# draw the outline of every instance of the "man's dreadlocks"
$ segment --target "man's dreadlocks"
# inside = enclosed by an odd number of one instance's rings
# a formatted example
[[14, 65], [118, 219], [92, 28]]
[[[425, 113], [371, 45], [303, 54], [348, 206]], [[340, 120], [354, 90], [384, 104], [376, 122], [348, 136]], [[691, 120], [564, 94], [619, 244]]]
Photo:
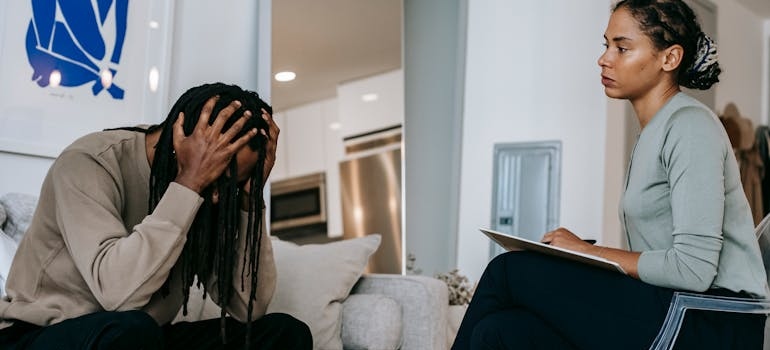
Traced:
[[[198, 211], [187, 236], [187, 240], [175, 268], [181, 269], [184, 300], [182, 313], [186, 315], [190, 289], [197, 276], [198, 288], [202, 283], [206, 295], [206, 281], [216, 280], [215, 287], [221, 308], [221, 336], [225, 343], [225, 308], [234, 293], [232, 267], [236, 265], [237, 241], [243, 237], [246, 241], [240, 282], [242, 291], [247, 278], [251, 288], [248, 304], [247, 345], [250, 338], [253, 305], [257, 292], [260, 246], [263, 237], [261, 209], [265, 207], [262, 196], [264, 181], [264, 164], [267, 139], [260, 133], [249, 141], [248, 146], [258, 154], [257, 164], [250, 172], [250, 193], [243, 190], [244, 183], [237, 182], [238, 165], [234, 156], [230, 162], [226, 171], [214, 182], [202, 191], [203, 203]], [[184, 113], [184, 133], [189, 136], [197, 124], [202, 108], [210, 97], [219, 96], [211, 115], [217, 116], [218, 112], [235, 100], [241, 101], [241, 107], [234, 112], [222, 128], [222, 133], [229, 129], [247, 110], [259, 116], [261, 108], [272, 115], [272, 108], [260, 98], [257, 93], [244, 90], [236, 86], [217, 83], [190, 88], [175, 103], [164, 122], [146, 129], [132, 128], [127, 129], [149, 133], [162, 129], [160, 137], [155, 147], [150, 179], [149, 213], [153, 212], [170, 183], [176, 178], [178, 170], [173, 144], [173, 125], [180, 113]], [[253, 128], [268, 131], [269, 125], [260, 116], [247, 119], [242, 129], [233, 139], [237, 139]], [[248, 222], [246, 232], [239, 232], [239, 209], [244, 200], [248, 203]], [[161, 288], [164, 295], [169, 294], [169, 280]], [[212, 196], [215, 190], [218, 194], [218, 200], [215, 204]], [[212, 117], [209, 121], [210, 126], [217, 117]]]

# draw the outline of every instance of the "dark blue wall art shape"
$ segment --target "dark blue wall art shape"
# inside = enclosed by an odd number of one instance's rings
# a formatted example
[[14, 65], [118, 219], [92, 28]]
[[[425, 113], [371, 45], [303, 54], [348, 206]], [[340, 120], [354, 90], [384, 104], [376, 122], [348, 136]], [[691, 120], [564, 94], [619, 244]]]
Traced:
[[[47, 87], [50, 83], [50, 75], [55, 70], [59, 70], [61, 77], [60, 86], [75, 87], [91, 83], [94, 97], [106, 89], [101, 80], [99, 63], [106, 61], [107, 44], [101, 30], [116, 32], [114, 46], [109, 59], [113, 81], [106, 90], [115, 99], [123, 99], [125, 91], [114, 83], [122, 52], [127, 26], [128, 0], [78, 0], [31, 0], [33, 16], [29, 24], [26, 36], [26, 49], [28, 60], [34, 71], [31, 79], [41, 87]], [[114, 20], [106, 21], [109, 15], [115, 16]], [[102, 28], [107, 25], [115, 25], [116, 28]], [[57, 7], [59, 12], [57, 20]]]

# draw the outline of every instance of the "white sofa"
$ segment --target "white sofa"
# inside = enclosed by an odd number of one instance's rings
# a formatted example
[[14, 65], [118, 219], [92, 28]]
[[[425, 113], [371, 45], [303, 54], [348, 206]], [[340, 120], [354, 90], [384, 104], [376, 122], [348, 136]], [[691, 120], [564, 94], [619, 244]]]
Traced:
[[[419, 350], [448, 348], [446, 332], [447, 325], [448, 291], [446, 285], [441, 281], [429, 277], [376, 274], [362, 276], [354, 286], [349, 296], [342, 302], [341, 323], [341, 339], [345, 349], [410, 349]], [[22, 237], [35, 209], [37, 197], [13, 192], [0, 196], [0, 235], [17, 243]], [[198, 312], [197, 318], [206, 318], [205, 310], [201, 309], [190, 313]], [[5, 278], [8, 272], [0, 267], [0, 277]], [[0, 266], [5, 262], [0, 256]]]

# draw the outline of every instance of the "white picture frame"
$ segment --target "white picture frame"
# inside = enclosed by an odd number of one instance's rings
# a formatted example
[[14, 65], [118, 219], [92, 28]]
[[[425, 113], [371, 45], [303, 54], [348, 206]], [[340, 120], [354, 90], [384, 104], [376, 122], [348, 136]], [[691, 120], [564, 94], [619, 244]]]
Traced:
[[[54, 158], [68, 145], [81, 136], [108, 128], [138, 125], [165, 118], [168, 98], [171, 45], [173, 25], [174, 0], [135, 1], [123, 0], [57, 0], [53, 29], [50, 35], [43, 19], [40, 26], [33, 21], [33, 0], [2, 0], [0, 4], [0, 152], [5, 152]], [[87, 65], [75, 62], [60, 53], [63, 44], [72, 43], [94, 63], [94, 58], [73, 33], [72, 13], [91, 15], [90, 11], [74, 12], [71, 7], [64, 12], [59, 2], [82, 1], [81, 6], [96, 6], [100, 3], [109, 3], [108, 11], [93, 10], [97, 21], [98, 30], [94, 35], [101, 36], [106, 54], [92, 66], [103, 67], [100, 73], [115, 71], [114, 78], [109, 72], [106, 78], [99, 75], [92, 81], [79, 85], [72, 85], [73, 79], [61, 79], [59, 86], [54, 87], [55, 73], [41, 74], [40, 64], [33, 67], [29, 46], [35, 48], [34, 52], [44, 51], [44, 58], [72, 72], [79, 69], [83, 77], [94, 78], [88, 74], [96, 72]], [[127, 5], [123, 45], [117, 45], [120, 16], [116, 10], [119, 3]], [[115, 65], [113, 52], [121, 50], [119, 63]], [[56, 37], [60, 33], [73, 39]], [[47, 8], [42, 13], [49, 15]]]

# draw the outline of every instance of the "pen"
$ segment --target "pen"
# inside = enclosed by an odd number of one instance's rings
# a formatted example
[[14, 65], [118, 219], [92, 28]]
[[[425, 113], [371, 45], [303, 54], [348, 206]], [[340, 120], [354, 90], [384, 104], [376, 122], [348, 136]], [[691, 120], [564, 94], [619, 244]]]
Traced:
[[[594, 244], [596, 243], [596, 240], [592, 239], [582, 239], [583, 241], [593, 245]], [[542, 242], [545, 244], [550, 244], [550, 242]]]

